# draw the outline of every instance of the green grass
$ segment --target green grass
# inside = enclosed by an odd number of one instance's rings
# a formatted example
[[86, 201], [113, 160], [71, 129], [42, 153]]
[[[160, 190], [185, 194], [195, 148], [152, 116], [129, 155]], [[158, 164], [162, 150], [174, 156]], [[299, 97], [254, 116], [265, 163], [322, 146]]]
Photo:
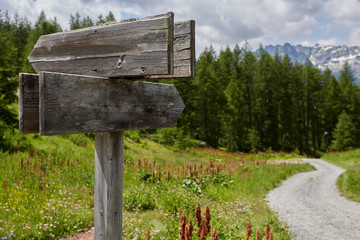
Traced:
[[345, 152], [333, 152], [323, 156], [322, 158], [347, 170], [339, 176], [337, 183], [338, 187], [342, 195], [347, 198], [354, 201], [360, 202], [360, 149], [355, 149], [357, 150], [353, 150]]
[[93, 220], [93, 214], [91, 207], [93, 200], [93, 153], [91, 149], [93, 144], [90, 139], [82, 135], [48, 137], [44, 138], [37, 135], [28, 135], [22, 139], [25, 144], [19, 144], [17, 149], [10, 153], [0, 153], [0, 182], [2, 186], [0, 190], [0, 234], [2, 238], [11, 236], [16, 239], [43, 239], [48, 238], [53, 239], [87, 229]]
[[[263, 237], [266, 224], [270, 225], [276, 239], [292, 239], [275, 215], [270, 211], [264, 199], [268, 191], [279, 185], [281, 181], [296, 173], [313, 169], [308, 165], [287, 164], [295, 161], [299, 156], [292, 154], [270, 152], [255, 154], [229, 153], [213, 149], [190, 149], [186, 151], [180, 151], [175, 147], [166, 147], [146, 138], [141, 139], [137, 131], [126, 133], [124, 148], [124, 194], [123, 235], [124, 239], [143, 239], [148, 228], [151, 230], [152, 239], [179, 239], [180, 213], [186, 208], [187, 218], [195, 222], [194, 212], [196, 204], [200, 202], [203, 212], [206, 204], [210, 206], [211, 214], [211, 226], [217, 226], [220, 239], [241, 239], [245, 237], [245, 225], [250, 218], [254, 234], [259, 228]], [[83, 135], [41, 137], [35, 134], [14, 138], [18, 147], [14, 147], [10, 152], [0, 154], [0, 238], [11, 236], [14, 239], [55, 239], [77, 233], [93, 225], [94, 144], [92, 139]]]

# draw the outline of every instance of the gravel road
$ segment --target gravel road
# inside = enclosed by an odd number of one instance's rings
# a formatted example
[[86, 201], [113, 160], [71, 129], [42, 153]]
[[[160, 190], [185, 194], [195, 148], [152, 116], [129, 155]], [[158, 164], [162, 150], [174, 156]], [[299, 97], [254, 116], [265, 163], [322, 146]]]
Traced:
[[294, 239], [301, 240], [327, 240], [331, 239], [342, 240], [360, 239], [360, 204], [347, 200], [339, 195], [336, 185], [336, 181], [339, 175], [344, 171], [343, 169], [319, 159], [304, 159], [304, 161], [309, 163], [314, 166], [317, 170], [315, 171], [297, 174], [283, 182], [282, 186], [275, 189], [267, 195], [268, 204], [272, 210], [278, 213], [279, 219], [287, 224], [291, 233], [294, 235]]

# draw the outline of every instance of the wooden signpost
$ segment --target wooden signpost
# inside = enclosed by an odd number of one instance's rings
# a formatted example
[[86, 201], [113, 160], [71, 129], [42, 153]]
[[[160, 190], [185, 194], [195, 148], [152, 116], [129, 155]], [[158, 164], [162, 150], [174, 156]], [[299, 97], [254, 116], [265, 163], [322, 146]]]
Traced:
[[187, 21], [173, 24], [173, 12], [161, 15], [135, 20], [130, 20], [72, 31], [41, 36], [28, 59], [39, 74], [21, 73], [19, 77], [19, 133], [40, 133], [40, 135], [53, 135], [95, 132], [95, 211], [95, 239], [122, 239], [122, 198], [123, 176], [123, 130], [150, 129], [173, 126], [185, 107], [174, 85], [139, 81], [140, 79], [157, 78], [190, 78], [194, 76], [195, 51], [195, 21]]

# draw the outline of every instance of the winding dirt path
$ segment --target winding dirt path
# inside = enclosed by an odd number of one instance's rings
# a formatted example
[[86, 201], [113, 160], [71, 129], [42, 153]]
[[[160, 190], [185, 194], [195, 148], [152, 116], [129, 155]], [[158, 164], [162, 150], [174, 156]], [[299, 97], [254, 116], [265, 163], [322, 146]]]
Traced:
[[343, 169], [319, 159], [304, 159], [304, 161], [309, 163], [314, 166], [317, 170], [315, 171], [297, 174], [283, 182], [282, 186], [275, 189], [267, 195], [268, 204], [272, 210], [278, 213], [279, 219], [287, 224], [295, 239], [300, 240], [327, 240], [332, 239], [341, 240], [360, 239], [360, 204], [348, 200], [340, 196], [336, 186], [336, 181], [339, 175], [345, 171]]

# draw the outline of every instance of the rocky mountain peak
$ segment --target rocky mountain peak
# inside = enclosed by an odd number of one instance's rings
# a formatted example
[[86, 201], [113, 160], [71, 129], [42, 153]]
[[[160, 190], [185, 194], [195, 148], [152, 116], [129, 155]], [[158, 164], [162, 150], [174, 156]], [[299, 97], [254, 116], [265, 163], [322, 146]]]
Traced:
[[312, 47], [299, 45], [292, 45], [288, 43], [283, 44], [285, 45], [271, 45], [265, 46], [265, 50], [269, 52], [272, 56], [277, 52], [282, 56], [287, 54], [293, 62], [305, 63], [309, 60], [315, 66], [322, 70], [328, 68], [332, 71], [335, 76], [339, 76], [339, 74], [345, 62], [348, 62], [351, 66], [358, 83], [360, 83], [360, 46], [351, 46], [341, 45], [343, 46], [323, 45], [317, 44]]

